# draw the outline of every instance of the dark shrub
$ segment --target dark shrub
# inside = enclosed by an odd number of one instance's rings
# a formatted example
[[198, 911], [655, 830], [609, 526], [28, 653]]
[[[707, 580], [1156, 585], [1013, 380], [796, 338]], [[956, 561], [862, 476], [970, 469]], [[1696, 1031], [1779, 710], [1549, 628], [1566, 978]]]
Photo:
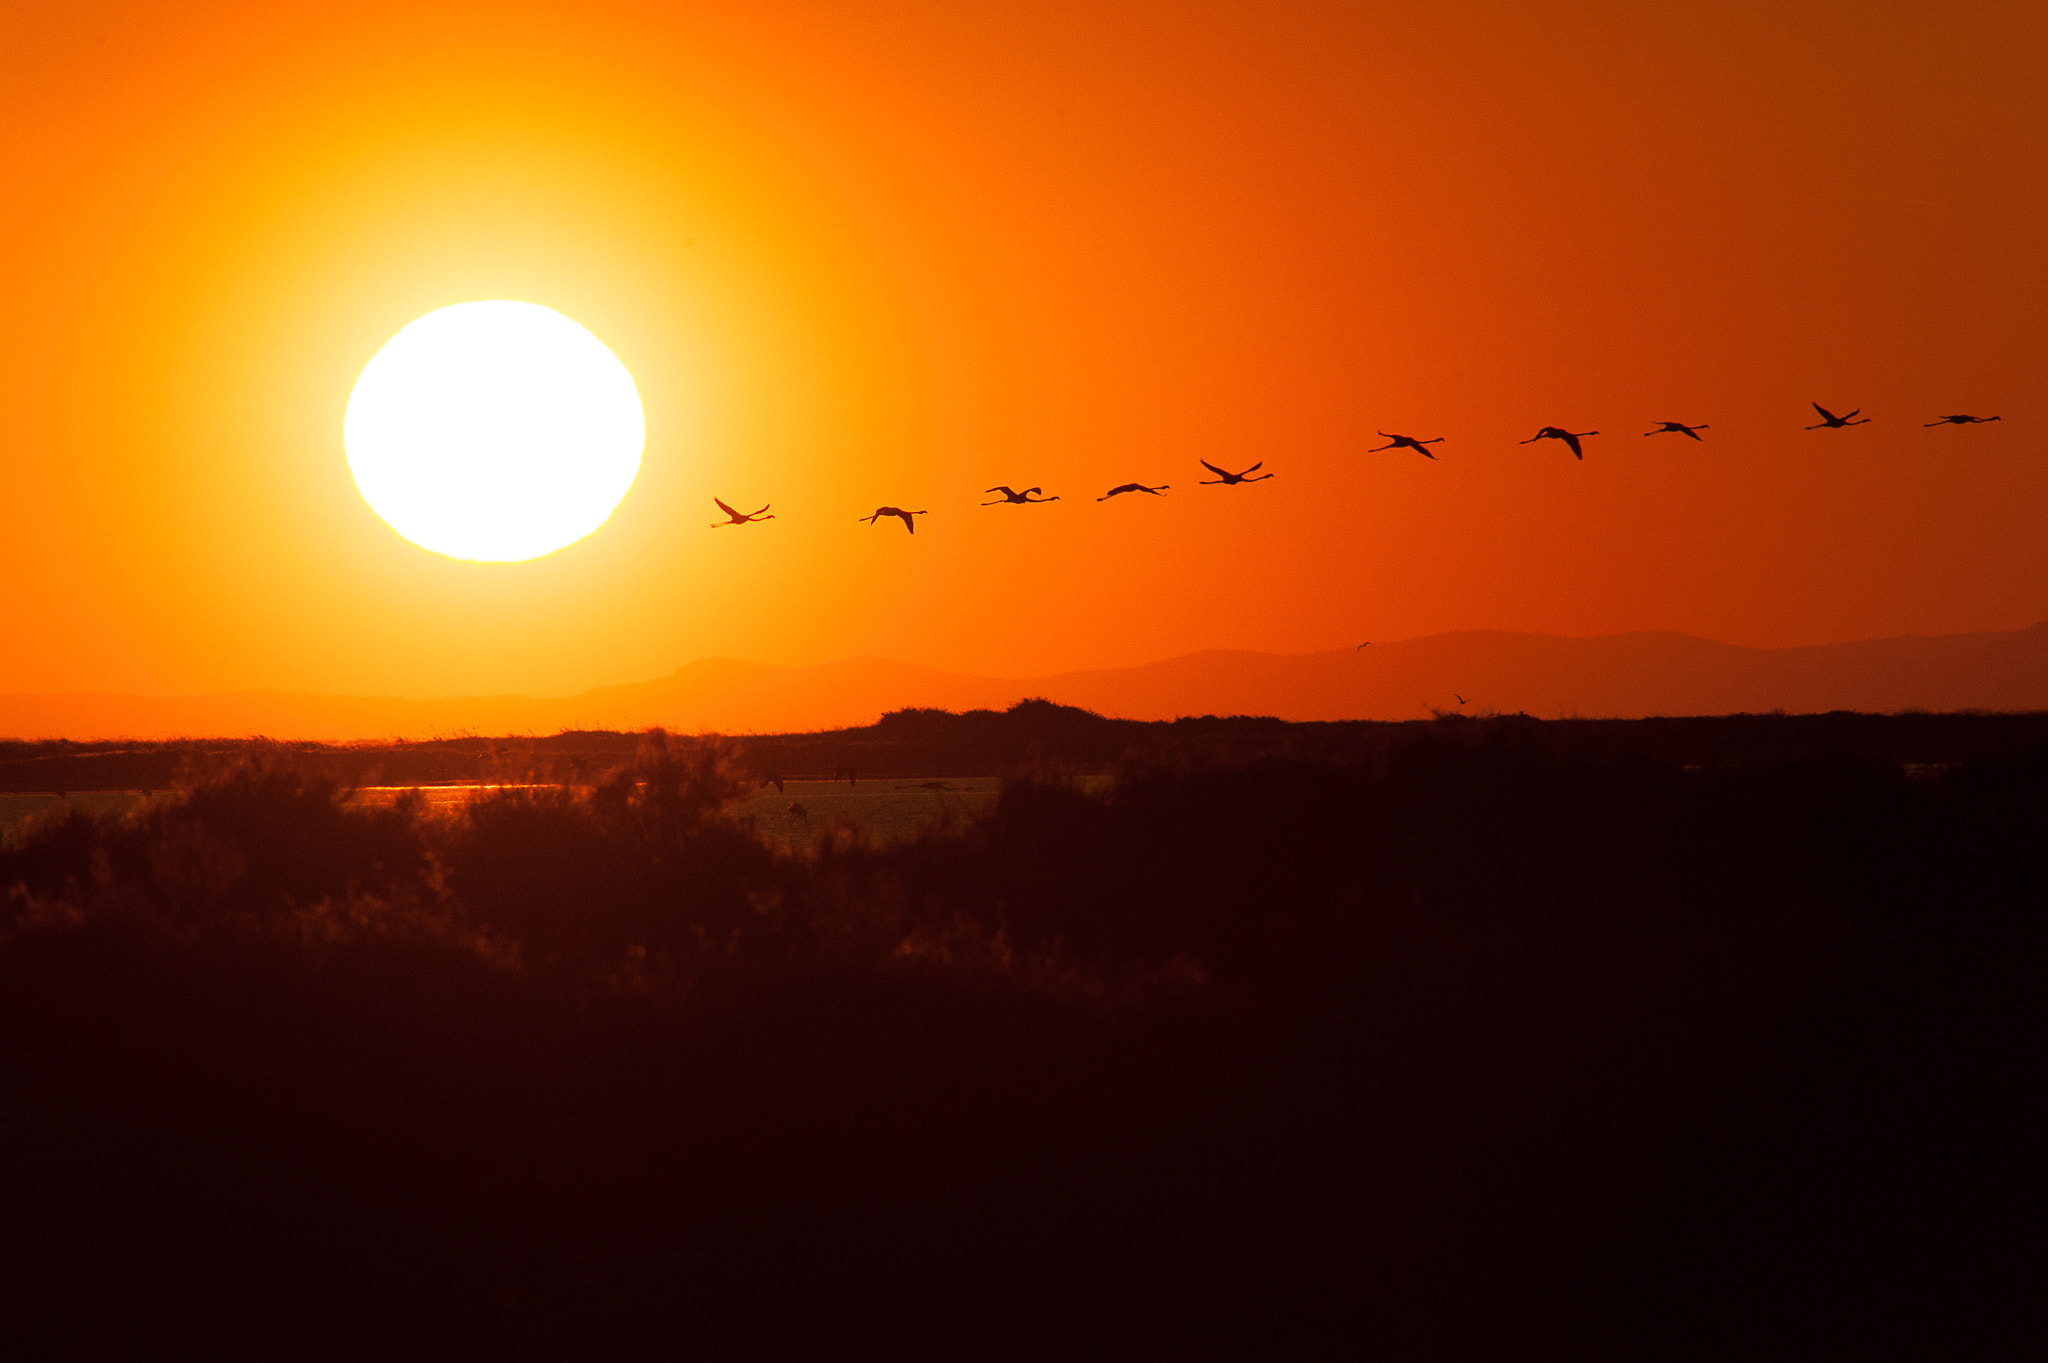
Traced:
[[729, 752], [714, 739], [681, 744], [656, 729], [637, 760], [582, 799], [566, 789], [502, 791], [476, 801], [447, 851], [447, 886], [477, 920], [525, 944], [536, 960], [568, 966], [615, 964], [627, 954], [726, 956], [769, 949], [777, 934], [778, 865], [772, 853], [725, 814], [724, 807], [748, 788], [731, 768]]

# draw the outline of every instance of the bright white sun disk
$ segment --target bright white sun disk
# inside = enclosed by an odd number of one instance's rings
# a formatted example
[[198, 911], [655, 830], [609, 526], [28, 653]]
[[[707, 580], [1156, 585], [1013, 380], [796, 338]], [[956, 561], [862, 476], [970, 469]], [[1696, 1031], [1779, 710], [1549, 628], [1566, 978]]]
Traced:
[[362, 497], [399, 535], [424, 548], [457, 559], [500, 562], [534, 559], [578, 541], [604, 524], [638, 476], [645, 437], [643, 409], [632, 377], [616, 356], [586, 329], [552, 309], [519, 301], [479, 301], [445, 307], [416, 319], [385, 344], [362, 371], [348, 401], [343, 432], [348, 461]]

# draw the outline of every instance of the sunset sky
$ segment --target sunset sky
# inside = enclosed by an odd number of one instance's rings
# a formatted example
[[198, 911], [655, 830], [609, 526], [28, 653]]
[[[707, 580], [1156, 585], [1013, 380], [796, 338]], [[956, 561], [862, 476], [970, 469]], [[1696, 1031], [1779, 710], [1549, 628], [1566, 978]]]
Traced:
[[[296, 4], [13, 4], [0, 13], [0, 265], [7, 313], [0, 329], [0, 570], [9, 589], [0, 692], [284, 689], [361, 695], [557, 694], [663, 675], [699, 657], [800, 665], [865, 654], [1005, 677], [1147, 662], [1209, 647], [1305, 652], [1453, 630], [1682, 631], [1753, 646], [2025, 627], [2048, 614], [2048, 5], [2014, 3], [919, 3], [309, 2]], [[630, 370], [646, 406], [645, 465], [609, 523], [560, 553], [514, 565], [455, 562], [400, 539], [359, 496], [342, 451], [342, 414], [359, 372], [400, 327], [437, 307], [484, 298], [544, 303], [589, 328]], [[1251, 487], [1197, 487], [1201, 459], [1277, 475]], [[989, 485], [1043, 486], [1052, 506], [979, 508]], [[1597, 431], [1580, 463], [1554, 441], [1516, 445], [1546, 424]], [[1376, 429], [1444, 439], [1435, 462], [1380, 446]], [[927, 511], [915, 533], [855, 520], [884, 504]], [[777, 520], [713, 532], [714, 495]], [[1809, 433], [1814, 401], [1872, 424]], [[1173, 486], [1167, 498], [1093, 499], [1127, 480]], [[1665, 419], [1708, 424], [1704, 442], [1641, 434]], [[1922, 428], [1949, 412], [2003, 416], [1996, 425]]]

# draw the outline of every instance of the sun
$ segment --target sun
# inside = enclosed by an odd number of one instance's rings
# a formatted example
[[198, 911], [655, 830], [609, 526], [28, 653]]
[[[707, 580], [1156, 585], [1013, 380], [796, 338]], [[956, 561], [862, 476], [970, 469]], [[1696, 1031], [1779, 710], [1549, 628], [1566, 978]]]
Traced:
[[402, 537], [423, 548], [455, 559], [488, 562], [536, 559], [574, 543], [604, 525], [637, 478], [645, 439], [643, 407], [630, 372], [606, 346], [578, 323], [545, 306], [515, 301], [477, 301], [444, 307], [414, 320], [388, 341], [366, 365], [351, 392], [343, 423], [344, 447], [357, 487], [368, 505]]

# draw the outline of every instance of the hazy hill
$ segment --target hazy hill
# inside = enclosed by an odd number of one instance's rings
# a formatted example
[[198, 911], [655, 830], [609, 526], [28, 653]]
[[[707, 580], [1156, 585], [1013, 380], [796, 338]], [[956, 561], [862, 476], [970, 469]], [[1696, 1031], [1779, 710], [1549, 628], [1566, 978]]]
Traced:
[[858, 658], [793, 669], [719, 658], [692, 662], [669, 677], [558, 698], [503, 696], [422, 700], [248, 692], [205, 696], [19, 695], [0, 697], [0, 735], [23, 738], [245, 734], [332, 739], [479, 733], [547, 733], [566, 728], [632, 729], [660, 723], [682, 731], [783, 732], [865, 725], [887, 710], [1003, 708], [1032, 696], [1135, 720], [1236, 712], [1295, 720], [1420, 718], [1431, 710], [1524, 712], [1541, 717], [1687, 715], [1769, 711], [2048, 710], [2048, 623], [2019, 631], [1889, 639], [1783, 649], [1745, 648], [1674, 633], [1632, 633], [1585, 639], [1500, 632], [1457, 632], [1303, 656], [1212, 650], [1144, 666], [1007, 680], [967, 675], [878, 658]]

